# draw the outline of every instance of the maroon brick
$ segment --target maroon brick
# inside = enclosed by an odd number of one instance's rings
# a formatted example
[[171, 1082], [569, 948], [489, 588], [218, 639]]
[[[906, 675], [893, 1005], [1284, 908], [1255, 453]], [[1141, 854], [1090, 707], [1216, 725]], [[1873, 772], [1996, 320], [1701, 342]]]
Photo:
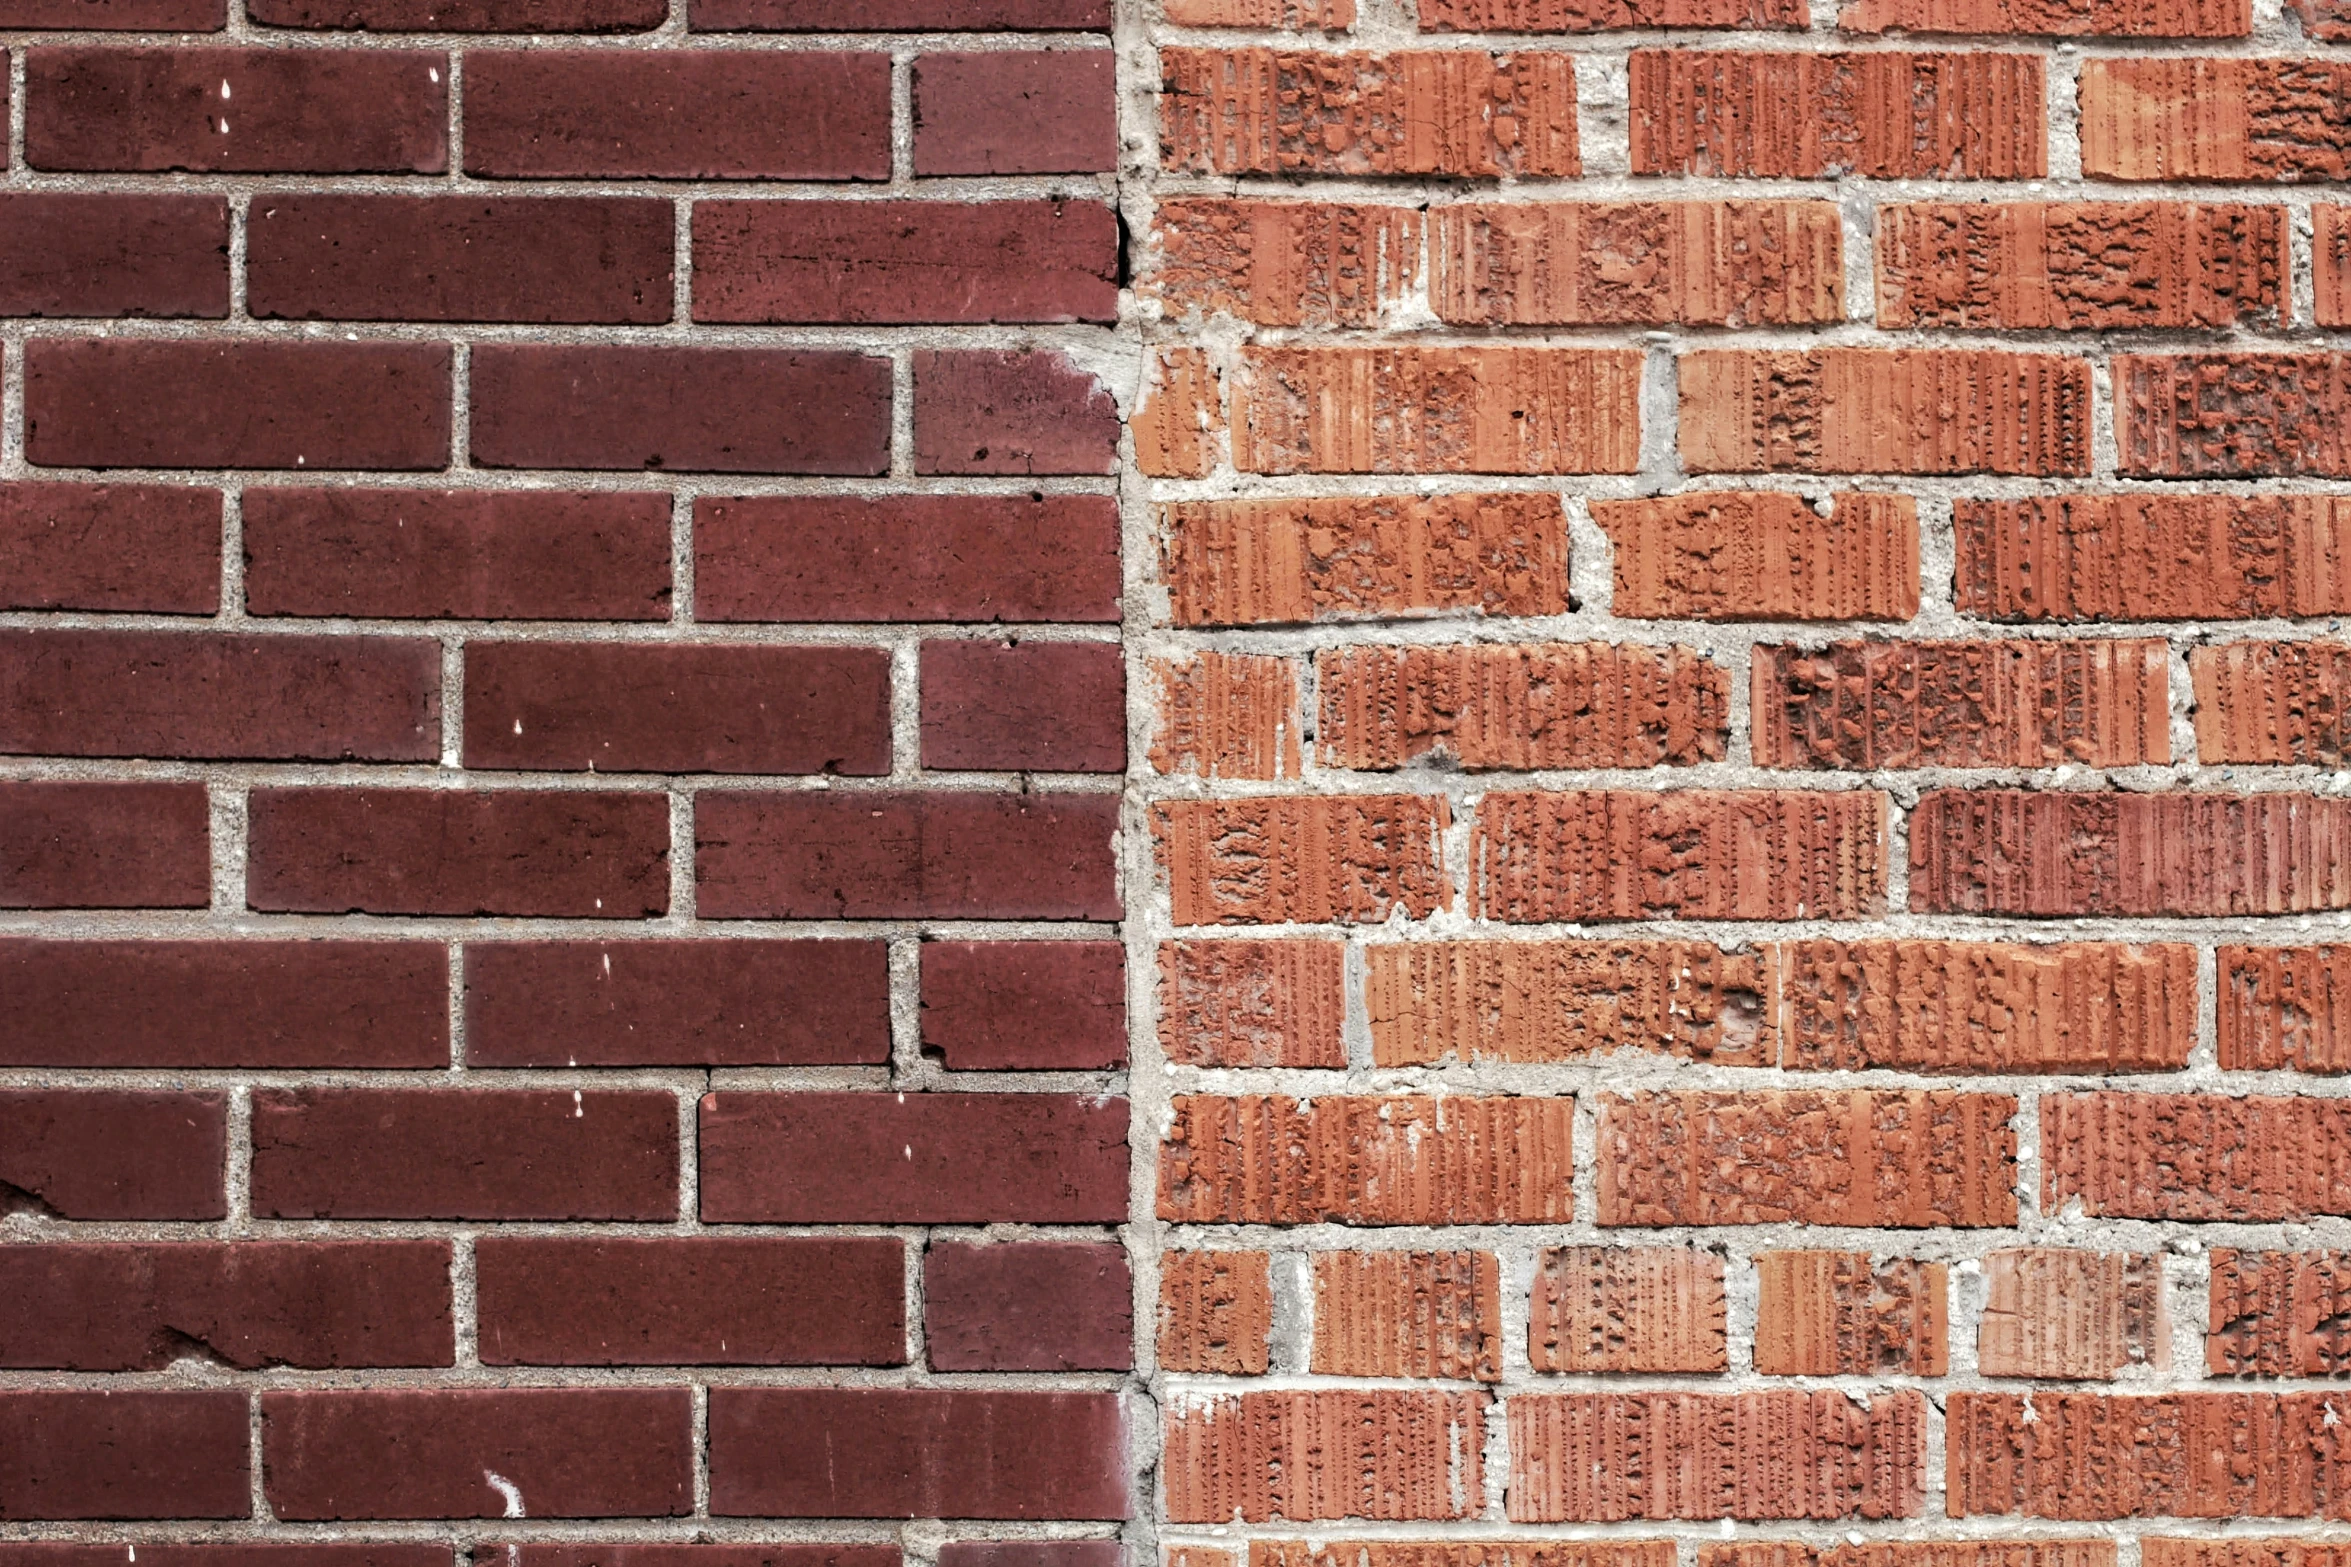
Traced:
[[922, 1042], [940, 1052], [950, 1070], [1043, 1070], [1109, 1068], [1126, 1064], [1123, 949], [1116, 942], [1006, 941], [958, 942], [925, 942], [921, 948]]
[[248, 219], [247, 286], [250, 313], [263, 318], [551, 323], [660, 323], [673, 315], [674, 212], [667, 201], [612, 198], [457, 198], [281, 193], [254, 198]]
[[937, 1559], [940, 1567], [1125, 1567], [1124, 1547], [1116, 1540], [1017, 1540], [951, 1542], [940, 1547]]
[[63, 756], [292, 760], [429, 761], [438, 755], [440, 732], [440, 646], [432, 640], [367, 637], [214, 635], [173, 632], [37, 630], [0, 632], [0, 753]]
[[1119, 277], [1119, 235], [1116, 215], [1102, 203], [1057, 201], [986, 202], [705, 201], [693, 210], [694, 318], [708, 322], [921, 323], [1116, 321]]
[[261, 1217], [522, 1220], [669, 1220], [677, 1214], [677, 1101], [663, 1092], [569, 1092], [558, 1090], [313, 1089], [256, 1091], [252, 1111], [252, 1205]]
[[508, 1515], [507, 1493], [491, 1483], [495, 1477], [520, 1494], [532, 1518], [680, 1516], [692, 1510], [691, 1395], [687, 1389], [534, 1388], [489, 1390], [353, 1390], [273, 1392], [262, 1395], [264, 1492], [274, 1516], [282, 1520], [496, 1518]]
[[693, 0], [690, 25], [701, 31], [958, 31], [1107, 30], [1110, 25], [1109, 0]]
[[515, 1567], [901, 1567], [901, 1553], [895, 1545], [830, 1542], [735, 1542], [682, 1544], [614, 1543], [574, 1546], [523, 1546]]
[[1126, 1516], [1126, 1436], [1116, 1394], [914, 1389], [713, 1388], [709, 1402], [710, 1511], [717, 1516], [1027, 1519], [1119, 1519]]
[[343, 1241], [309, 1240], [168, 1244], [58, 1244], [0, 1247], [0, 1366], [100, 1372], [158, 1370], [196, 1354], [240, 1369], [451, 1365], [454, 1353], [448, 1242], [427, 1240]]
[[464, 760], [467, 768], [647, 772], [877, 775], [891, 769], [890, 656], [885, 649], [612, 643], [471, 642], [465, 652]]
[[0, 7], [0, 28], [35, 30], [217, 32], [225, 27], [226, 0], [9, 0]]
[[1106, 495], [1038, 496], [789, 496], [698, 499], [695, 512], [696, 614], [709, 621], [951, 621], [1116, 623], [1120, 617], [1120, 554], [1115, 500]]
[[564, 941], [470, 944], [465, 955], [468, 1062], [474, 1065], [523, 1067], [669, 1065], [884, 1065], [890, 1053], [887, 951], [880, 941], [750, 939], [606, 942]]
[[[183, 1543], [143, 1541], [136, 1546], [142, 1557], [136, 1567], [453, 1567], [453, 1551], [447, 1544], [429, 1541], [354, 1543], [242, 1540]], [[0, 1542], [0, 1567], [128, 1567], [125, 1545], [48, 1540]]]
[[707, 918], [948, 918], [1113, 920], [1120, 912], [1111, 847], [1119, 801], [1111, 795], [966, 794], [942, 792], [778, 793], [703, 793], [696, 801], [698, 907]]
[[225, 1216], [226, 1096], [218, 1093], [110, 1093], [69, 1090], [0, 1092], [0, 1210], [23, 1206], [56, 1218], [84, 1220], [214, 1220]]
[[653, 347], [483, 346], [472, 351], [472, 459], [486, 466], [606, 470], [648, 468], [692, 472], [876, 475], [887, 472], [892, 371], [886, 358], [851, 352]]
[[246, 1395], [241, 1391], [16, 1391], [0, 1392], [0, 1519], [242, 1518], [250, 1514]]
[[940, 1371], [1128, 1370], [1132, 1364], [1132, 1284], [1125, 1251], [1115, 1244], [1050, 1242], [973, 1245], [939, 1242], [925, 1253], [925, 1335], [931, 1367]]
[[212, 614], [219, 609], [222, 503], [219, 491], [156, 485], [93, 485], [44, 482], [0, 483], [0, 608], [15, 609]]
[[209, 802], [202, 783], [140, 782], [0, 782], [0, 908], [203, 908], [210, 902]]
[[917, 175], [968, 175], [1099, 172], [1115, 168], [1117, 144], [1113, 53], [1105, 48], [1046, 52], [924, 53], [913, 66], [914, 165]]
[[248, 906], [271, 912], [496, 915], [633, 919], [667, 911], [668, 806], [662, 794], [516, 791], [257, 789], [249, 797]]
[[226, 317], [229, 304], [228, 205], [224, 197], [195, 195], [43, 193], [23, 192], [0, 196], [0, 315], [50, 317]]
[[671, 503], [667, 495], [572, 491], [475, 492], [247, 487], [242, 504], [247, 609], [257, 615], [399, 618], [665, 620], [670, 612]]
[[869, 1237], [696, 1236], [643, 1239], [484, 1236], [476, 1245], [481, 1359], [492, 1365], [898, 1365], [906, 1360], [903, 1247], [897, 1239]]
[[441, 52], [380, 50], [54, 47], [27, 51], [25, 150], [32, 168], [59, 171], [278, 173], [440, 173], [446, 171], [449, 61]]
[[144, 941], [0, 939], [0, 1014], [11, 1021], [0, 1035], [0, 1065], [80, 1068], [423, 1068], [447, 1065], [449, 1057], [447, 958], [440, 944], [357, 940]]
[[135, 341], [35, 340], [25, 348], [27, 458], [39, 466], [435, 470], [447, 466], [450, 452], [452, 361], [448, 345], [407, 343]]
[[921, 652], [921, 712], [923, 765], [928, 768], [1092, 772], [1122, 772], [1125, 766], [1125, 697], [1123, 657], [1116, 643], [929, 641]]
[[1128, 1172], [1126, 1100], [1043, 1094], [711, 1093], [700, 1104], [701, 1216], [711, 1223], [1119, 1223], [1125, 1218]]
[[1115, 470], [1120, 421], [1115, 402], [1103, 384], [1059, 353], [1048, 351], [918, 350], [914, 355], [915, 468], [921, 474], [1108, 474]]
[[498, 51], [468, 53], [464, 127], [466, 172], [487, 177], [882, 180], [890, 176], [890, 61], [886, 53], [802, 52]]
[[247, 0], [247, 16], [266, 25], [294, 28], [363, 30], [393, 32], [509, 33], [517, 34], [634, 32], [658, 27], [668, 14], [665, 0]]

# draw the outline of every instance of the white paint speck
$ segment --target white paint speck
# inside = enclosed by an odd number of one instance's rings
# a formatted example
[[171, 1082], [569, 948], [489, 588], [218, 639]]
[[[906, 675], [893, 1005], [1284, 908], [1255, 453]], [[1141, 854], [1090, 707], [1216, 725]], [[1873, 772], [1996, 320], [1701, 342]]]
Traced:
[[231, 86], [228, 80], [224, 79], [221, 83], [219, 93], [222, 100], [226, 101], [231, 99], [232, 95]]
[[523, 732], [523, 723], [518, 717], [513, 724], [513, 733], [519, 737]]
[[523, 1499], [518, 1486], [493, 1471], [484, 1470], [485, 1481], [503, 1498], [504, 1508], [503, 1517], [517, 1519], [526, 1517]]
[[437, 67], [428, 67], [428, 76], [431, 82], [437, 84], [440, 82], [440, 78]]
[[574, 1118], [584, 1118], [584, 1106], [581, 1091], [575, 1089], [573, 1094], [574, 1102]]

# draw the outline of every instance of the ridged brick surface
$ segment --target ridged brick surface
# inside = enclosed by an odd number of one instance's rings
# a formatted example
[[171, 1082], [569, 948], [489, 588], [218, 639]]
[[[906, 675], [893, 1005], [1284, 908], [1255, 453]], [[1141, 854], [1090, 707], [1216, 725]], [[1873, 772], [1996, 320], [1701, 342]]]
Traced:
[[1529, 1361], [1536, 1371], [1572, 1372], [1717, 1373], [1727, 1368], [1725, 1269], [1720, 1256], [1680, 1247], [1580, 1247], [1547, 1250], [1539, 1258], [1529, 1310]]
[[1409, 1567], [1670, 1567], [1673, 1542], [1661, 1540], [1541, 1540], [1515, 1538], [1506, 1540], [1445, 1541], [1393, 1541], [1381, 1539], [1333, 1542], [1324, 1546], [1310, 1541], [1252, 1541], [1247, 1567]]
[[1226, 313], [1264, 326], [1376, 327], [1411, 295], [1422, 276], [1423, 214], [1409, 207], [1295, 202], [1181, 200], [1162, 203], [1153, 216], [1161, 252], [1160, 268], [1146, 284], [1174, 312]]
[[2351, 503], [2318, 495], [2133, 495], [2073, 495], [2010, 501], [1960, 500], [1953, 507], [1959, 559], [1954, 593], [1961, 611], [2001, 620], [2186, 620], [2315, 616], [2351, 611]]
[[2198, 756], [2203, 762], [2342, 767], [2351, 748], [2351, 647], [2340, 643], [2237, 642], [2190, 650], [2189, 665], [2195, 691]]
[[1978, 1367], [1985, 1376], [2106, 1381], [2131, 1364], [2168, 1370], [2170, 1325], [2160, 1256], [2038, 1247], [1996, 1251], [1983, 1258], [1987, 1293], [1978, 1348]]
[[1475, 1512], [1483, 1493], [1482, 1428], [1489, 1400], [1486, 1394], [1407, 1391], [1289, 1391], [1239, 1394], [1167, 1410], [1164, 1473], [1167, 1513], [1174, 1522], [1347, 1519], [1396, 1520], [1460, 1518]]
[[1172, 919], [1179, 925], [1349, 922], [1380, 923], [1396, 910], [1415, 920], [1452, 905], [1452, 889], [1438, 854], [1438, 841], [1449, 825], [1449, 808], [1442, 797], [1394, 795], [1175, 802], [1158, 807], [1153, 826], [1157, 854], [1169, 880]]
[[2125, 356], [2114, 360], [2120, 471], [2126, 475], [2233, 478], [2265, 475], [2351, 477], [2351, 354]]
[[1429, 0], [1419, 8], [1420, 26], [1428, 31], [1575, 33], [1644, 28], [1802, 27], [1805, 13], [1804, 0]]
[[1495, 1382], [1501, 1378], [1501, 1283], [1497, 1258], [1489, 1252], [1322, 1252], [1313, 1259], [1314, 1325], [1310, 1369], [1317, 1374], [1350, 1377], [1404, 1377]]
[[2333, 1098], [2090, 1092], [2045, 1095], [2040, 1102], [2043, 1209], [2053, 1213], [2076, 1201], [2084, 1212], [2100, 1217], [2269, 1222], [2351, 1213], [2351, 1104]]
[[[1931, 1540], [1845, 1542], [1823, 1548], [1797, 1542], [1707, 1543], [1699, 1546], [1699, 1567], [2115, 1567], [2117, 1552], [2115, 1541], [2094, 1539], [2027, 1540], [1995, 1539], [1987, 1540]], [[2146, 1541], [2150, 1548], [2162, 1542]]]
[[2065, 0], [1861, 0], [1840, 14], [1839, 27], [1852, 32], [1904, 31], [1920, 33], [2143, 37], [2237, 37], [2251, 31], [2251, 6], [2244, 0], [2091, 0], [2087, 3], [2069, 3]]
[[2351, 1371], [2351, 1336], [2344, 1319], [2351, 1314], [2351, 1257], [2341, 1252], [2266, 1252], [2216, 1248], [2211, 1255], [2206, 1369], [2214, 1376], [2323, 1377]]
[[1299, 776], [1299, 694], [1295, 665], [1284, 659], [1205, 651], [1183, 662], [1160, 664], [1161, 718], [1149, 757], [1154, 768], [1163, 773], [1190, 773], [1205, 777], [1268, 779]]
[[1613, 544], [1614, 613], [1633, 618], [1719, 620], [1909, 620], [1919, 608], [1919, 536], [1915, 503], [1903, 496], [1840, 493], [1829, 506], [1807, 505], [1797, 496], [1775, 493], [1712, 492], [1630, 501], [1595, 501], [1589, 513]]
[[[2351, 325], [2351, 206], [2315, 204], [2312, 209], [2313, 227], [2313, 315], [2319, 324], [2329, 326]], [[2351, 37], [2351, 9], [2346, 9], [2337, 25], [2343, 37]]]
[[2351, 163], [2351, 129], [2325, 107], [2343, 89], [2343, 66], [2336, 61], [2283, 58], [2122, 58], [2085, 60], [2079, 83], [2082, 170], [2086, 176], [2138, 181], [2341, 179]]
[[1269, 1366], [1269, 1335], [1273, 1311], [1267, 1255], [1258, 1251], [1170, 1251], [1162, 1257], [1157, 1338], [1158, 1363], [1169, 1371], [1248, 1375], [1262, 1374]]
[[1224, 444], [1223, 392], [1218, 374], [1201, 350], [1181, 347], [1160, 349], [1150, 357], [1146, 378], [1128, 422], [1133, 435], [1135, 467], [1143, 474], [1164, 477], [1201, 477], [1215, 467]]
[[2351, 949], [2339, 946], [2293, 947], [2222, 946], [2217, 957], [2216, 1039], [2219, 1065], [2228, 1070], [2292, 1070], [2323, 1073], [2351, 1072]]
[[1164, 942], [1159, 955], [1160, 1045], [1171, 1061], [1184, 1065], [1335, 1067], [1344, 1066], [1344, 948], [1338, 942], [1315, 940], [1265, 941], [1227, 940]]
[[1867, 1253], [1811, 1251], [1770, 1251], [1757, 1256], [1758, 1301], [1753, 1367], [1764, 1375], [1820, 1376], [1905, 1374], [1933, 1378], [1948, 1371], [1948, 1271], [1945, 1265], [1896, 1258], [1874, 1268]]

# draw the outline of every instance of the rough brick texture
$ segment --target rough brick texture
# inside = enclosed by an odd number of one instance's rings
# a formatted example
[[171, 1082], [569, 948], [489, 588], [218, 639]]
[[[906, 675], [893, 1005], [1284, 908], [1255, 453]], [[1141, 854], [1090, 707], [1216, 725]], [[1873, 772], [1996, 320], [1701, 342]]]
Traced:
[[1444, 1519], [1470, 1516], [1483, 1492], [1482, 1436], [1488, 1398], [1481, 1393], [1398, 1391], [1306, 1392], [1248, 1392], [1167, 1411], [1164, 1452], [1167, 1515], [1177, 1523], [1358, 1518], [1386, 1520]]
[[2103, 1381], [2131, 1363], [2168, 1368], [2170, 1326], [2160, 1257], [2145, 1254], [2103, 1253], [2043, 1247], [1993, 1252], [1984, 1259], [1988, 1290], [1978, 1349], [1979, 1368], [1985, 1375]]
[[2125, 495], [2074, 495], [2012, 501], [1962, 500], [1953, 507], [1958, 544], [1957, 601], [1960, 610], [2000, 620], [2214, 620], [2325, 615], [2351, 609], [2351, 571], [2337, 561], [2351, 546], [2351, 512], [2332, 496], [2169, 495], [2141, 493]]
[[1948, 1371], [1948, 1285], [1946, 1265], [1896, 1259], [1874, 1268], [1868, 1254], [1828, 1251], [1780, 1251], [1759, 1254], [1756, 1260], [1759, 1289], [1754, 1357], [1755, 1370], [1766, 1375], [1882, 1375], [1894, 1372], [1935, 1378]]
[[1528, 1355], [1537, 1371], [1597, 1372], [1714, 1373], [1727, 1365], [1725, 1271], [1721, 1257], [1700, 1251], [1662, 1247], [1613, 1248], [1592, 1246], [1554, 1249], [1541, 1255], [1530, 1304]]

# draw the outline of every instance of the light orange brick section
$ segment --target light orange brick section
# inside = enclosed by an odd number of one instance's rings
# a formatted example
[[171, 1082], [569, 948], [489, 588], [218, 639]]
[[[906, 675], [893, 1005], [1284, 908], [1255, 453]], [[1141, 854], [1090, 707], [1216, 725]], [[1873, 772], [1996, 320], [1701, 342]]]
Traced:
[[1529, 1357], [1535, 1371], [1583, 1373], [1714, 1373], [1727, 1369], [1727, 1313], [1724, 1260], [1714, 1253], [1685, 1248], [1580, 1246], [1545, 1250], [1536, 1269], [1529, 1316]]
[[1956, 597], [1960, 613], [2004, 620], [2187, 620], [2317, 616], [2351, 612], [2351, 496], [2166, 494], [2045, 496], [2013, 501], [1959, 500], [1953, 508], [1957, 545]]
[[1268, 1255], [1259, 1251], [1170, 1251], [1161, 1257], [1157, 1357], [1162, 1371], [1258, 1376], [1269, 1368], [1272, 1307]]
[[1754, 1344], [1754, 1370], [1765, 1375], [1817, 1376], [1902, 1374], [1935, 1378], [1948, 1372], [1948, 1271], [1946, 1265], [1896, 1258], [1874, 1267], [1868, 1253], [1815, 1250], [1765, 1252], [1757, 1255], [1758, 1311]]
[[2206, 764], [2315, 765], [2338, 770], [2351, 758], [2351, 645], [2338, 642], [2283, 643], [2250, 641], [2191, 649], [2189, 661], [2197, 705], [2194, 717], [2199, 759]]
[[1159, 952], [1159, 1040], [1171, 1063], [1216, 1067], [1344, 1067], [1344, 946], [1336, 941], [1305, 940], [1165, 941]]
[[1983, 1259], [1987, 1293], [1978, 1346], [1979, 1369], [1984, 1376], [2071, 1380], [2107, 1380], [2129, 1364], [2169, 1369], [2170, 1322], [2160, 1255], [2096, 1252], [2055, 1247], [1994, 1250]]
[[1219, 377], [1201, 349], [1176, 347], [1157, 349], [1148, 359], [1148, 375], [1139, 406], [1129, 424], [1134, 437], [1137, 468], [1147, 476], [1199, 478], [1213, 470], [1222, 451], [1225, 426]]
[[1483, 1426], [1489, 1395], [1480, 1392], [1346, 1391], [1257, 1392], [1198, 1401], [1180, 1398], [1168, 1404], [1161, 1472], [1168, 1521], [1179, 1523], [1321, 1519], [1436, 1520], [1466, 1517], [1483, 1508]]
[[1404, 1377], [1497, 1382], [1501, 1375], [1501, 1288], [1498, 1259], [1489, 1252], [1323, 1252], [1313, 1256], [1314, 1322], [1310, 1368], [1316, 1374], [1350, 1377]]
[[1149, 757], [1158, 773], [1265, 780], [1300, 776], [1300, 708], [1296, 666], [1290, 659], [1206, 651], [1180, 661], [1154, 660], [1152, 668], [1160, 690], [1159, 720]]
[[1322, 1542], [1257, 1540], [1250, 1543], [1248, 1567], [1674, 1567], [1677, 1552], [1671, 1540], [1540, 1540], [1521, 1537], [1501, 1540], [1365, 1540]]
[[1842, 11], [1838, 25], [1846, 31], [2116, 37], [2239, 37], [2251, 32], [2251, 0], [1857, 0]]
[[2351, 206], [2318, 204], [2311, 207], [2314, 227], [2313, 246], [2314, 317], [2318, 325], [2336, 327], [2351, 325]]
[[1171, 917], [1176, 924], [1380, 923], [1398, 908], [1416, 920], [1452, 904], [1451, 888], [1438, 854], [1440, 837], [1450, 824], [1449, 805], [1442, 796], [1329, 796], [1169, 802], [1154, 811], [1155, 851], [1170, 880]]
[[2221, 1539], [2142, 1537], [2140, 1542], [2142, 1567], [2351, 1567], [2351, 1544], [2334, 1540], [2284, 1537], [2262, 1538], [2241, 1536]]
[[1261, 325], [1317, 328], [1378, 326], [1419, 284], [1423, 243], [1423, 216], [1414, 208], [1330, 203], [1181, 199], [1159, 203], [1153, 218], [1162, 256], [1155, 272], [1143, 279], [1143, 290], [1162, 299], [1172, 315], [1225, 313]]
[[1220, 27], [1290, 31], [1309, 30], [1344, 31], [1353, 28], [1355, 17], [1354, 0], [1163, 0], [1163, 11], [1169, 24], [1184, 27]]
[[2117, 1567], [2117, 1546], [2111, 1539], [2027, 1540], [2003, 1539], [1840, 1542], [1824, 1547], [1796, 1542], [1703, 1543], [1697, 1554], [1698, 1567]]
[[1903, 621], [1916, 617], [1920, 598], [1920, 558], [1916, 502], [1907, 496], [1839, 493], [1826, 513], [1795, 495], [1779, 492], [1703, 492], [1647, 499], [1591, 502], [1592, 519], [1610, 538], [1613, 554], [1613, 613], [1645, 619]]
[[2337, 1074], [2351, 1071], [2351, 946], [2330, 945], [2299, 948], [2222, 946], [2218, 951], [2217, 1064], [2225, 1070], [2290, 1070]]
[[2087, 177], [2134, 181], [2269, 181], [2298, 178], [2343, 179], [2351, 163], [2342, 127], [2320, 108], [2351, 90], [2351, 64], [2337, 60], [2272, 57], [2201, 59], [2153, 57], [2094, 57], [2083, 60], [2078, 87], [2082, 173]]
[[1806, 0], [1418, 0], [1419, 25], [1425, 31], [1572, 33], [1654, 28], [1803, 28], [1807, 19]]

